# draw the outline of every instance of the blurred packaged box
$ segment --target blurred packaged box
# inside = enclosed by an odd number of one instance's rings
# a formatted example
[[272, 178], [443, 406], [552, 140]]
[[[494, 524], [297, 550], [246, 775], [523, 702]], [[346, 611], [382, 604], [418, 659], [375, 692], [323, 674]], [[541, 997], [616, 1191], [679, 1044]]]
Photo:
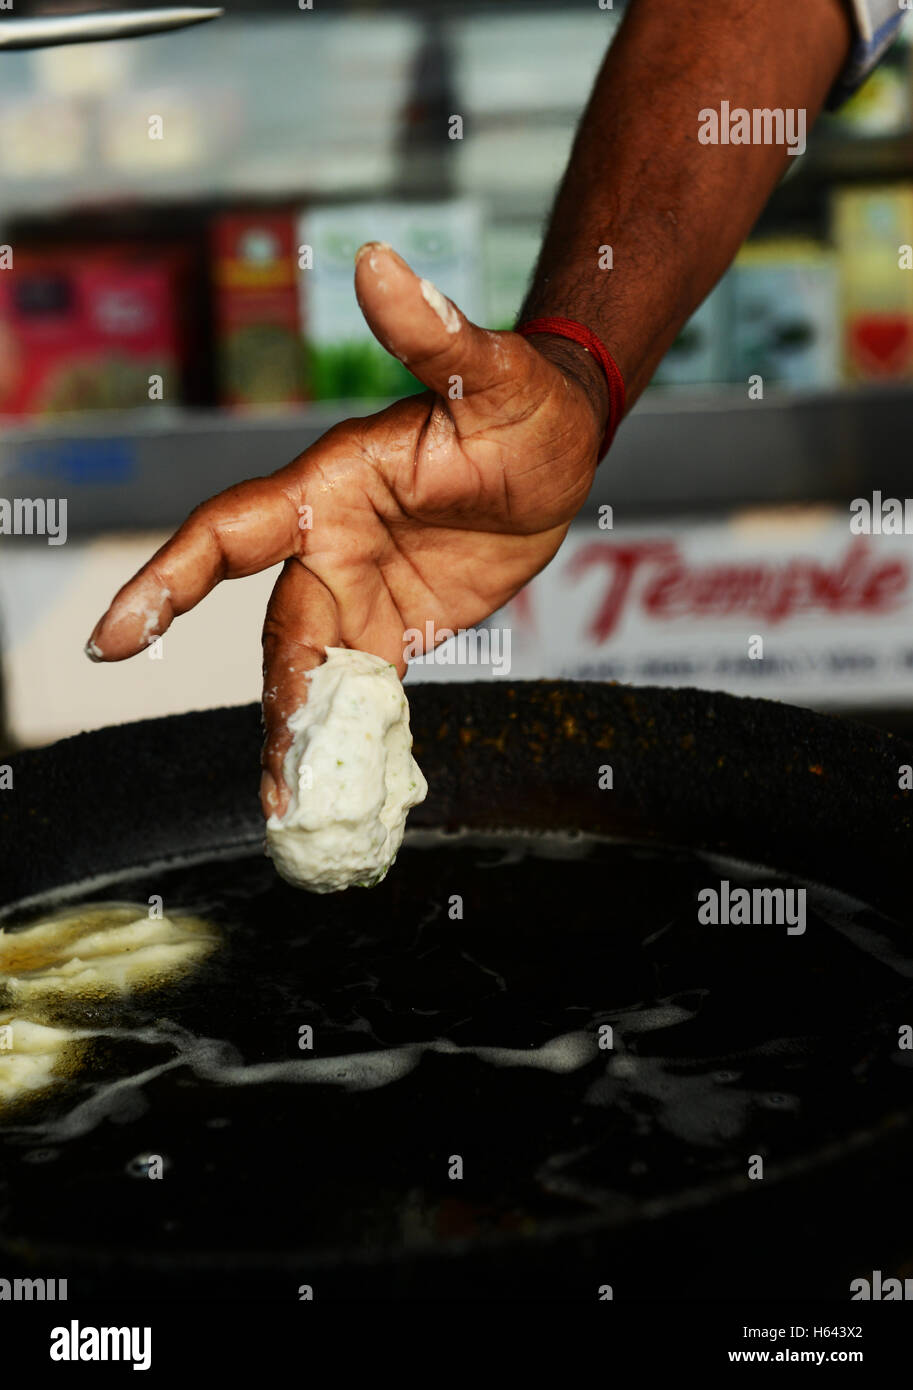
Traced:
[[175, 86], [146, 90], [127, 89], [108, 98], [99, 109], [99, 150], [102, 166], [130, 177], [152, 177], [156, 174], [212, 166], [222, 147], [222, 133], [229, 120], [230, 104], [226, 102], [218, 89], [188, 90]]
[[178, 248], [142, 252], [132, 245], [111, 245], [89, 249], [17, 251], [13, 267], [0, 275], [0, 330], [3, 336], [3, 371], [0, 375], [0, 413], [16, 415], [48, 415], [80, 410], [132, 408], [160, 401], [179, 404], [183, 397], [183, 375], [191, 345], [191, 332], [185, 320], [183, 287], [189, 262]]
[[913, 186], [907, 183], [880, 187], [843, 188], [832, 196], [832, 232], [839, 258], [843, 350], [845, 374], [852, 380], [902, 379], [913, 376], [913, 271], [901, 267], [902, 248], [913, 244]]
[[660, 363], [653, 377], [653, 384], [664, 386], [682, 386], [727, 381], [730, 302], [730, 284], [727, 276], [720, 283], [703, 302], [682, 329]]
[[219, 399], [224, 405], [241, 410], [296, 404], [304, 401], [304, 355], [299, 324], [297, 249], [295, 237], [295, 214], [286, 211], [224, 213], [213, 220], [211, 231], [212, 267]]
[[429, 279], [475, 321], [482, 316], [482, 216], [478, 205], [473, 200], [461, 199], [431, 203], [361, 203], [307, 210], [300, 218], [297, 242], [313, 249], [313, 268], [300, 271], [300, 315], [307, 346], [308, 384], [313, 399], [336, 399], [391, 396], [420, 389], [411, 372], [381, 347], [365, 323], [354, 293], [354, 255], [360, 245], [370, 240], [386, 241], [400, 253], [420, 277]]
[[757, 374], [765, 381], [801, 387], [829, 387], [839, 379], [840, 347], [837, 262], [831, 249], [811, 239], [786, 238], [752, 242], [740, 251], [728, 278], [731, 310], [731, 380], [742, 382]]
[[848, 101], [825, 117], [825, 127], [842, 137], [863, 138], [899, 136], [907, 132], [913, 123], [913, 47], [904, 29], [867, 79]]
[[24, 94], [16, 94], [0, 102], [0, 126], [4, 137], [0, 144], [0, 174], [7, 178], [28, 180], [58, 177], [82, 173], [91, 161], [91, 130], [85, 109], [73, 97]]

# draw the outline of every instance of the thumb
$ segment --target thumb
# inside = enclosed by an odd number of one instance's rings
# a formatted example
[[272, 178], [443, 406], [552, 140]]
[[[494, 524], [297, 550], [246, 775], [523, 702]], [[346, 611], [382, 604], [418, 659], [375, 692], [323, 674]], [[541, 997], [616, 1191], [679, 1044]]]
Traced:
[[425, 385], [446, 398], [453, 397], [454, 377], [459, 377], [459, 399], [497, 388], [510, 375], [512, 354], [506, 343], [513, 335], [492, 333], [473, 324], [428, 280], [420, 279], [393, 249], [384, 242], [368, 242], [357, 251], [355, 263], [355, 292], [366, 321], [381, 345], [404, 364]]

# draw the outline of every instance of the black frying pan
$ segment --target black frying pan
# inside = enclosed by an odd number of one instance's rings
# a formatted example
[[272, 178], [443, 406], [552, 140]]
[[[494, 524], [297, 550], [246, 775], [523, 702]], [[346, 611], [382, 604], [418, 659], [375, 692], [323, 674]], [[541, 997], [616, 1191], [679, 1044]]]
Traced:
[[[323, 1010], [327, 1037], [360, 990], [358, 1026], [389, 1047], [437, 1034], [478, 1045], [539, 1046], [575, 1011], [619, 1019], [629, 1066], [666, 1066], [658, 1088], [626, 1086], [622, 1069], [603, 1077], [603, 1058], [568, 1077], [429, 1055], [407, 1079], [354, 1097], [325, 1088], [278, 1087], [265, 1112], [244, 1091], [196, 1090], [192, 1075], [66, 1150], [72, 1183], [57, 1227], [39, 1218], [61, 1171], [34, 1158], [35, 1135], [12, 1134], [0, 1234], [5, 1260], [69, 1271], [82, 1290], [194, 1297], [242, 1276], [265, 1297], [288, 1297], [296, 1279], [314, 1278], [325, 1296], [551, 1296], [590, 1296], [601, 1281], [639, 1297], [846, 1296], [847, 1279], [875, 1268], [900, 1268], [913, 1250], [896, 1218], [909, 1193], [913, 1072], [898, 1064], [892, 1032], [913, 1006], [908, 944], [911, 793], [898, 790], [899, 765], [913, 762], [913, 750], [888, 734], [781, 705], [703, 693], [574, 683], [496, 683], [412, 688], [412, 729], [431, 793], [409, 822], [415, 829], [583, 831], [618, 839], [581, 864], [489, 860], [468, 891], [466, 921], [423, 926], [429, 899], [461, 884], [459, 835], [421, 861], [407, 849], [381, 888], [320, 900], [268, 882], [272, 870], [255, 857], [244, 871], [274, 903], [271, 934], [236, 931], [210, 1005], [203, 984], [173, 1004], [194, 1029], [240, 1038], [246, 1060], [276, 1055], [272, 1041], [231, 1032], [262, 985], [274, 1010]], [[0, 882], [6, 905], [85, 879], [161, 864], [131, 885], [131, 898], [166, 880], [193, 905], [225, 877], [226, 851], [256, 853], [263, 833], [256, 798], [259, 714], [248, 706], [105, 729], [15, 759], [15, 792], [0, 797]], [[738, 875], [738, 861], [847, 895], [804, 941], [760, 946], [757, 935], [696, 932], [684, 907], [711, 871], [692, 852], [723, 856], [721, 873]], [[176, 1156], [168, 1236], [125, 1206], [136, 1240], [78, 1217], [79, 1194], [95, 1194], [116, 1213], [118, 1168], [127, 1153], [163, 1140]], [[885, 950], [869, 976], [832, 922]], [[468, 1149], [470, 1176], [461, 1190], [438, 1180], [446, 1156]], [[200, 1119], [215, 1095], [212, 1123], [234, 1124], [230, 1165]], [[766, 1181], [752, 1184], [744, 1171], [754, 1146], [767, 1157]], [[226, 1235], [226, 1212], [241, 1202], [254, 1223]], [[672, 1001], [680, 1023], [656, 1021], [655, 1000]], [[91, 898], [126, 896], [121, 883], [93, 888]], [[225, 1167], [243, 1184], [240, 1197], [221, 1184]], [[206, 862], [198, 870], [160, 867], [186, 857]], [[358, 959], [385, 987], [365, 990]], [[500, 983], [480, 992], [475, 965]], [[613, 790], [600, 789], [600, 768], [613, 768]], [[353, 1045], [340, 1023], [336, 1051]], [[291, 941], [305, 955], [275, 957]], [[200, 1194], [214, 1224], [200, 1226]]]
[[[431, 784], [428, 799], [410, 816], [410, 826], [572, 828], [717, 851], [818, 879], [891, 912], [907, 910], [913, 827], [913, 792], [899, 790], [899, 765], [913, 762], [913, 747], [884, 732], [772, 702], [696, 691], [555, 682], [501, 682], [410, 687], [414, 748]], [[254, 706], [202, 712], [104, 729], [17, 758], [16, 795], [0, 801], [0, 881], [5, 902], [92, 875], [142, 863], [144, 859], [258, 843], [263, 835], [256, 797], [261, 725]], [[613, 765], [614, 791], [599, 790], [597, 768]]]

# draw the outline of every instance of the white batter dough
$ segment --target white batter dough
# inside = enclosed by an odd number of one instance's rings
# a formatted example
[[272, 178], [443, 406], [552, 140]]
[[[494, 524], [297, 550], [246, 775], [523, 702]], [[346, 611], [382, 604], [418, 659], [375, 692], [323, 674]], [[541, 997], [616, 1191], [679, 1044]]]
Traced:
[[0, 1006], [0, 1028], [0, 1110], [47, 1088], [77, 1069], [81, 1054], [80, 1040], [91, 1036], [91, 1030], [61, 1025], [57, 1017], [61, 1005], [67, 1005], [67, 1016], [83, 1014], [88, 1025], [98, 999], [159, 986], [181, 976], [207, 956], [219, 942], [216, 929], [202, 919], [186, 916], [148, 917], [148, 909], [140, 904], [113, 903], [82, 906], [66, 910], [17, 931], [0, 931]]
[[10, 1011], [0, 1011], [0, 1110], [33, 1093], [40, 1092], [53, 1084], [57, 1078], [67, 1073], [66, 1057], [74, 1036], [68, 1029], [48, 1026], [18, 1016]]
[[179, 976], [211, 951], [218, 940], [214, 929], [200, 919], [180, 916], [150, 918], [142, 905], [110, 904], [77, 908], [40, 921], [20, 931], [0, 932], [0, 993], [15, 1001], [57, 999], [66, 996], [96, 996], [155, 986]]
[[394, 667], [376, 656], [343, 648], [327, 648], [327, 660], [310, 674], [307, 701], [288, 719], [293, 742], [284, 762], [283, 775], [290, 792], [289, 806], [281, 818], [274, 814], [267, 821], [267, 847], [279, 873], [292, 884], [322, 893], [375, 884], [385, 876], [402, 843], [408, 809], [424, 801], [428, 786], [413, 756], [407, 699]]

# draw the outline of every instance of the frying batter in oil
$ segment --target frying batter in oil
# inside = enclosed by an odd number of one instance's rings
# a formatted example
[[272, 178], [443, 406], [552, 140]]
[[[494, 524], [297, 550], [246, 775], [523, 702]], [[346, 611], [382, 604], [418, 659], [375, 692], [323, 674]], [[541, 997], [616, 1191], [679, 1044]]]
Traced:
[[279, 873], [292, 884], [325, 894], [354, 885], [370, 886], [384, 878], [402, 843], [408, 810], [425, 799], [428, 786], [412, 754], [408, 701], [393, 665], [361, 651], [330, 647], [325, 662], [310, 674], [307, 701], [295, 711], [288, 723], [294, 738], [284, 764], [284, 778], [292, 796], [283, 816], [272, 815], [267, 822], [267, 846]]
[[84, 1017], [87, 1024], [99, 998], [159, 987], [185, 974], [211, 952], [218, 940], [216, 929], [201, 919], [187, 916], [150, 916], [147, 906], [116, 903], [84, 906], [49, 916], [17, 931], [0, 931], [0, 1110], [53, 1085], [79, 1057], [75, 1046], [84, 1032], [78, 1027], [65, 1026], [58, 1017], [63, 1006], [65, 1019]]

